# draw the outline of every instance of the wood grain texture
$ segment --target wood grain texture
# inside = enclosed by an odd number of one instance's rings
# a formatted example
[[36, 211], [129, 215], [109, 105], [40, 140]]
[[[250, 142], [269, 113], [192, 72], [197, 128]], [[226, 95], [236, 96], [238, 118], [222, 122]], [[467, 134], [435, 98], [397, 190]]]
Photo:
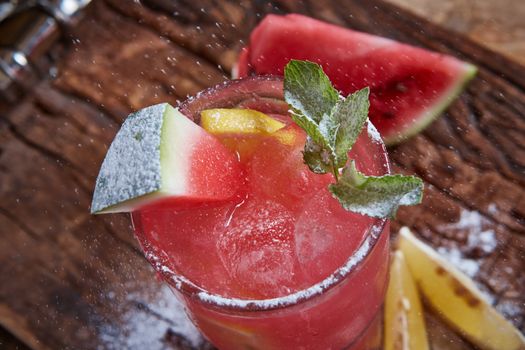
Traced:
[[[424, 204], [400, 210], [394, 231], [402, 224], [410, 225], [423, 238], [446, 254], [456, 254], [459, 262], [481, 265], [473, 276], [498, 309], [523, 331], [525, 326], [525, 77], [521, 66], [428, 22], [380, 1], [301, 1], [261, 1], [143, 1], [144, 7], [135, 1], [99, 0], [90, 5], [86, 16], [54, 50], [63, 53], [57, 61], [57, 79], [43, 79], [17, 106], [3, 106], [0, 121], [0, 260], [0, 324], [32, 349], [80, 348], [85, 349], [170, 349], [210, 348], [189, 326], [180, 307], [166, 287], [160, 284], [144, 259], [132, 235], [127, 217], [120, 215], [90, 217], [88, 211], [94, 180], [106, 150], [123, 118], [131, 111], [161, 101], [173, 103], [228, 78], [239, 48], [246, 43], [249, 32], [266, 13], [301, 12], [327, 21], [455, 55], [475, 63], [480, 69], [478, 76], [444, 116], [422, 134], [390, 151], [397, 171], [421, 175], [427, 183]], [[469, 241], [469, 237], [480, 233], [497, 238], [495, 247]], [[433, 342], [444, 342], [439, 336]]]
[[478, 43], [525, 65], [525, 19], [525, 7], [522, 0], [503, 0], [499, 1], [485, 0], [444, 0], [440, 1], [426, 0], [387, 0], [391, 3], [412, 11], [425, 18], [429, 19], [433, 22], [453, 31], [461, 33]]

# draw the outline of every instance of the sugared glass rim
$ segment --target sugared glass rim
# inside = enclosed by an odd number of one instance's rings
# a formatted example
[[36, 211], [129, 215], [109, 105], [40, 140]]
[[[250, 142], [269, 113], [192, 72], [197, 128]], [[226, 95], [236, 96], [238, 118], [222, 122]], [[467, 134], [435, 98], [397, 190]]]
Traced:
[[[200, 302], [222, 310], [241, 311], [266, 311], [286, 308], [305, 302], [330, 290], [336, 286], [356, 270], [365, 259], [370, 255], [387, 223], [388, 219], [375, 218], [373, 223], [366, 233], [366, 237], [344, 264], [323, 280], [309, 287], [284, 296], [265, 299], [245, 299], [226, 297], [205, 290], [183, 276], [177, 274], [157, 261], [158, 257], [148, 256], [148, 260], [154, 264], [157, 270], [167, 281], [171, 281], [176, 289], [185, 295]], [[223, 107], [213, 103], [213, 100], [219, 101], [224, 100], [232, 101], [233, 95], [245, 94], [247, 98], [251, 96], [255, 97], [283, 99], [283, 82], [281, 77], [275, 76], [255, 76], [246, 78], [228, 81], [207, 89], [181, 103], [178, 107], [181, 112], [194, 121], [201, 109]], [[377, 129], [369, 122], [368, 131], [370, 142], [379, 148], [380, 162], [386, 175], [391, 172], [385, 145], [381, 139], [377, 137]], [[247, 100], [243, 98], [238, 101]]]

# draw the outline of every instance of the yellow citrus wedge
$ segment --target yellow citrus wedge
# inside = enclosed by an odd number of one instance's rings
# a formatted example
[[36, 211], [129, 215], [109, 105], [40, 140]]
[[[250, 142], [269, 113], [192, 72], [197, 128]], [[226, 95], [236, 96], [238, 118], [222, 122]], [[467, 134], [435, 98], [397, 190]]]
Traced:
[[201, 112], [201, 125], [204, 129], [213, 134], [267, 134], [272, 133], [284, 127], [285, 125], [263, 113], [249, 109], [209, 109]]
[[384, 350], [428, 350], [429, 348], [423, 311], [416, 285], [411, 275], [402, 252], [398, 250], [394, 253], [390, 268], [390, 281], [387, 291], [384, 312], [385, 317], [384, 330]]
[[517, 329], [490, 305], [471, 279], [443, 258], [433, 249], [415, 237], [407, 227], [400, 229], [399, 246], [405, 257], [410, 271], [420, 291], [429, 303], [445, 321], [460, 332], [463, 336], [482, 349], [491, 350], [525, 350], [525, 338]]
[[226, 109], [209, 109], [201, 112], [201, 126], [210, 133], [218, 136], [220, 140], [225, 146], [233, 151], [238, 153], [241, 158], [245, 158], [250, 157], [260, 144], [264, 138], [270, 135], [277, 137], [282, 143], [289, 144], [293, 144], [294, 139], [290, 132], [284, 129], [285, 125], [279, 121], [265, 114], [255, 110], [249, 109]]

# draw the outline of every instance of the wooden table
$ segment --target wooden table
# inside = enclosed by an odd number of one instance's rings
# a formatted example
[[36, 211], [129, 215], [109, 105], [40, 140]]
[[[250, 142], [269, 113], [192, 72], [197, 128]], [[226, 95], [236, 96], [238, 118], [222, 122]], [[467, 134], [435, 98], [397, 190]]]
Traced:
[[[239, 48], [245, 43], [249, 32], [265, 13], [301, 12], [323, 20], [445, 52], [475, 63], [481, 71], [447, 113], [423, 133], [389, 151], [397, 171], [419, 174], [427, 183], [424, 204], [400, 210], [393, 231], [406, 224], [461, 267], [469, 271], [497, 308], [524, 332], [525, 322], [525, 75], [523, 67], [468, 40], [378, 0], [366, 1], [272, 1], [217, 2], [200, 0], [177, 2], [177, 11], [161, 6], [154, 7], [116, 0], [95, 0], [82, 20], [65, 39], [56, 44], [45, 66], [56, 67], [56, 77], [44, 77], [17, 105], [0, 105], [0, 283], [0, 346], [9, 349], [203, 349], [210, 348], [186, 320], [181, 307], [164, 285], [160, 284], [133, 239], [128, 218], [123, 215], [91, 217], [88, 210], [95, 177], [109, 143], [128, 112], [161, 101], [175, 102], [228, 78]], [[432, 315], [428, 315], [434, 349], [471, 349], [469, 345]]]
[[523, 0], [442, 0], [438, 1], [432, 0], [387, 0], [387, 1], [412, 11], [427, 19], [446, 28], [463, 34], [477, 43], [520, 63], [525, 65], [525, 6]]

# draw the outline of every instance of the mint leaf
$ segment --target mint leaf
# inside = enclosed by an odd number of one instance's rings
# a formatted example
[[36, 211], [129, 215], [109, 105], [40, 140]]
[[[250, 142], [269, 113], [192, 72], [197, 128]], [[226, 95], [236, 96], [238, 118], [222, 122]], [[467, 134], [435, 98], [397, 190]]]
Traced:
[[296, 111], [301, 115], [301, 119], [306, 119], [318, 125], [324, 115], [329, 114], [339, 98], [339, 94], [332, 85], [329, 79], [324, 73], [319, 65], [306, 61], [291, 60], [286, 66], [284, 70], [284, 96], [287, 103]]
[[362, 130], [368, 118], [369, 102], [369, 88], [367, 87], [347, 96], [347, 98], [336, 105], [332, 113], [332, 119], [334, 124], [338, 125], [337, 131], [335, 137], [335, 150], [338, 167], [344, 167], [347, 161], [349, 151], [353, 146]]
[[357, 170], [353, 160], [350, 164], [343, 169], [342, 175], [337, 183], [329, 185], [329, 189], [332, 194], [342, 205], [347, 210], [374, 217], [382, 218], [394, 216], [399, 205], [413, 205], [418, 204], [422, 201], [423, 184], [422, 180], [414, 176], [394, 175], [386, 175], [378, 177], [374, 176], [367, 176]]
[[332, 129], [324, 128], [322, 124], [329, 117], [339, 98], [338, 92], [333, 87], [330, 81], [318, 64], [304, 61], [291, 60], [285, 68], [284, 91], [285, 100], [292, 108], [291, 116], [298, 126], [305, 130], [308, 136], [303, 156], [305, 162], [313, 172], [321, 174], [333, 171], [333, 165], [336, 161], [335, 144]]

